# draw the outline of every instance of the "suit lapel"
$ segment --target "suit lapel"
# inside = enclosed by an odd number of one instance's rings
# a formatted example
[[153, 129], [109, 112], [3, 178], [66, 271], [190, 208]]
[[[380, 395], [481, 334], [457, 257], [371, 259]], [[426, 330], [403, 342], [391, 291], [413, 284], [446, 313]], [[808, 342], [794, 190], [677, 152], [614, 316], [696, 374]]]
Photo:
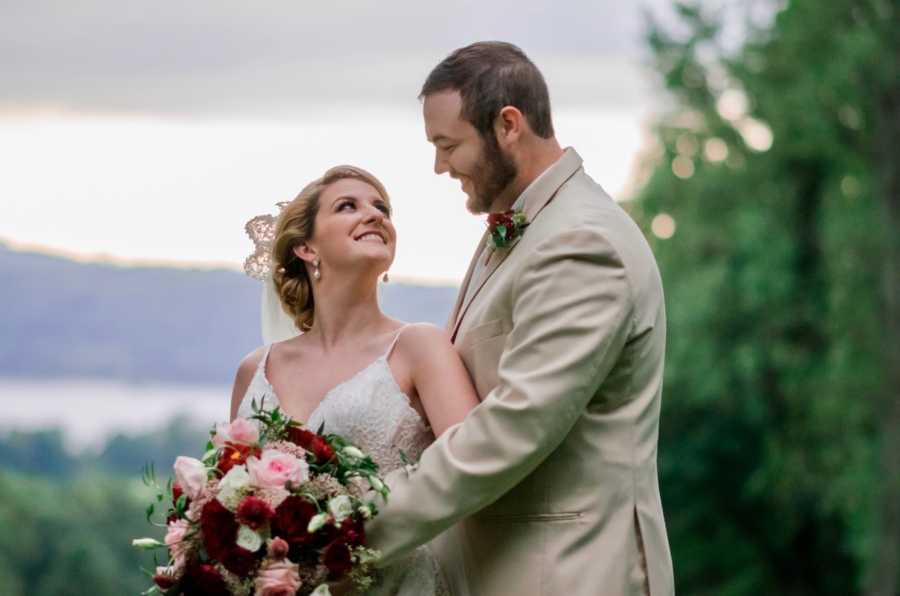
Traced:
[[[532, 187], [526, 190], [524, 210], [527, 222], [532, 222], [557, 193], [561, 186], [581, 168], [582, 160], [576, 151], [570, 147], [563, 154]], [[492, 249], [488, 262], [479, 279], [472, 279], [472, 273], [475, 267], [475, 262], [489, 238], [489, 234], [485, 233], [468, 271], [449, 322], [456, 322], [452, 323], [451, 340], [455, 340], [463, 319], [470, 306], [492, 275], [506, 259], [521, 239], [521, 236], [515, 239], [509, 246], [502, 249]], [[478, 284], [467, 301], [464, 301], [469, 284]]]
[[493, 248], [489, 254], [487, 263], [478, 279], [473, 279], [468, 283], [476, 284], [467, 301], [462, 305], [455, 319], [455, 323], [452, 330], [452, 337], [454, 342], [462, 321], [469, 307], [491, 276], [508, 256], [522, 237], [518, 237], [504, 249], [499, 249]]

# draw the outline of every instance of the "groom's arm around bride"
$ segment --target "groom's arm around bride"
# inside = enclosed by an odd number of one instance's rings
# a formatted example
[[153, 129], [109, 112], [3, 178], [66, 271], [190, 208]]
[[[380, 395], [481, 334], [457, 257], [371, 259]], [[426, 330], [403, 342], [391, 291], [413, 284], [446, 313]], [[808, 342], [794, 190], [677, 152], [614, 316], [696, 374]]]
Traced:
[[[539, 72], [521, 51], [507, 44], [487, 43], [460, 49], [433, 70], [423, 90], [426, 131], [437, 148], [436, 172], [447, 171], [463, 180], [471, 211], [496, 211], [521, 207], [529, 226], [506, 247], [490, 249], [487, 235], [476, 252], [450, 324], [455, 344], [477, 386], [481, 402], [462, 422], [443, 433], [424, 453], [415, 472], [391, 476], [391, 498], [368, 528], [370, 544], [381, 551], [386, 565], [459, 521], [470, 591], [474, 596], [526, 595], [673, 594], [672, 569], [658, 487], [656, 455], [665, 343], [665, 315], [660, 277], [652, 254], [638, 227], [585, 172], [574, 149], [560, 150], [553, 135], [546, 89]], [[488, 199], [478, 194], [502, 178], [495, 173], [511, 164], [512, 176]], [[476, 162], [488, 166], [467, 170], [466, 143], [474, 145]], [[538, 99], [516, 97], [524, 89]], [[478, 109], [488, 110], [487, 118], [479, 118]]]

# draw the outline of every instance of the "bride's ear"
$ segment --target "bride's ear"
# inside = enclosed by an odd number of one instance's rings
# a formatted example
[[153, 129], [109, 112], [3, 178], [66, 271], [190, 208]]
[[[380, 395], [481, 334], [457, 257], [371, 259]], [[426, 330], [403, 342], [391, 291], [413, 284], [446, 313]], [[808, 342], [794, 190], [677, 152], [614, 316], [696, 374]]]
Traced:
[[307, 243], [303, 242], [303, 243], [296, 245], [293, 250], [294, 254], [299, 258], [308, 263], [312, 264], [317, 258], [317, 252], [311, 247]]

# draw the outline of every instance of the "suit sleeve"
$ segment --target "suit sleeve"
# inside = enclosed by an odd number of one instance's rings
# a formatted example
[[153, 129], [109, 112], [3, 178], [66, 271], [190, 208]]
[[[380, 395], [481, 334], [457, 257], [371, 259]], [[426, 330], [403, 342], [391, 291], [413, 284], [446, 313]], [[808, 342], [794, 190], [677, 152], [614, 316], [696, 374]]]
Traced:
[[595, 231], [571, 230], [541, 243], [529, 258], [531, 262], [514, 282], [513, 328], [506, 341], [498, 370], [498, 384], [462, 422], [450, 428], [423, 453], [417, 470], [407, 475], [403, 470], [388, 477], [391, 495], [381, 512], [368, 526], [369, 545], [382, 553], [381, 565], [388, 565], [458, 521], [496, 501], [528, 475], [564, 440], [618, 359], [631, 328], [633, 300], [623, 261], [606, 239]]

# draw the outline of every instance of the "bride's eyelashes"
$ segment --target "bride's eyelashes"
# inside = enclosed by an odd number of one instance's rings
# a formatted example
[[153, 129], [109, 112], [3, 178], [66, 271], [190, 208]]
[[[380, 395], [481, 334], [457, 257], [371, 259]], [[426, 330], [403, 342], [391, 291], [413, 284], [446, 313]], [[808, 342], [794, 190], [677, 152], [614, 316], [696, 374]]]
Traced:
[[[336, 211], [339, 212], [344, 211], [346, 207], [351, 207], [352, 209], [356, 209], [356, 201], [353, 199], [344, 199], [337, 204]], [[374, 203], [375, 207], [379, 209], [386, 216], [390, 218], [391, 214], [390, 209], [384, 201], [379, 200]]]
[[383, 201], [377, 201], [374, 206], [380, 210], [390, 219], [391, 214], [390, 207]]

